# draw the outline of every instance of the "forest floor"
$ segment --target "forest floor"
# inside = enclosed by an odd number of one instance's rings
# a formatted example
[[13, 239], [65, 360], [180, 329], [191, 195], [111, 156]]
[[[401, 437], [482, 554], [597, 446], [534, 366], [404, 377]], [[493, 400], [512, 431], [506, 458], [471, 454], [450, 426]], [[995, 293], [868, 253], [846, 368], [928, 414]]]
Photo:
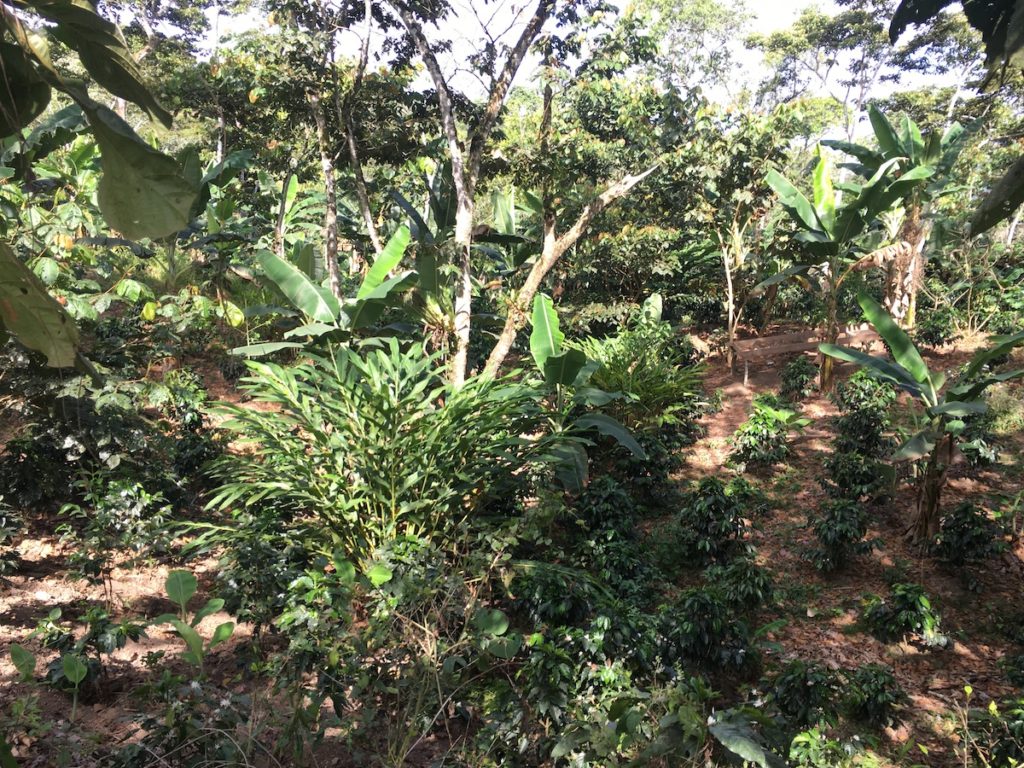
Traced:
[[[760, 562], [774, 574], [778, 601], [758, 617], [762, 626], [783, 617], [785, 624], [769, 633], [771, 661], [814, 660], [832, 668], [849, 668], [873, 662], [890, 666], [911, 698], [901, 725], [884, 730], [878, 750], [902, 765], [956, 765], [957, 713], [965, 707], [965, 684], [974, 688], [972, 705], [984, 705], [1017, 692], [998, 665], [1001, 657], [1022, 652], [1006, 634], [1024, 622], [1024, 549], [1018, 540], [1016, 548], [980, 566], [955, 570], [908, 546], [902, 536], [913, 507], [913, 489], [908, 487], [874, 509], [869, 536], [877, 539], [880, 547], [831, 578], [818, 575], [804, 555], [814, 541], [807, 518], [826, 498], [818, 482], [832, 437], [830, 418], [836, 412], [829, 400], [815, 394], [804, 403], [804, 411], [814, 422], [794, 443], [790, 462], [753, 479], [776, 503], [771, 516], [754, 522], [752, 540]], [[7, 584], [0, 583], [0, 718], [19, 700], [36, 695], [40, 716], [55, 729], [47, 736], [45, 725], [15, 745], [23, 767], [51, 765], [33, 742], [51, 739], [53, 734], [108, 745], [133, 738], [138, 706], [133, 692], [154, 674], [145, 664], [147, 654], [164, 650], [170, 659], [179, 653], [181, 640], [162, 628], [150, 628], [147, 637], [113, 653], [98, 695], [78, 704], [74, 729], [68, 727], [72, 704], [70, 697], [47, 688], [19, 683], [8, 650], [13, 642], [40, 652], [38, 642], [29, 636], [39, 620], [57, 607], [70, 619], [95, 606], [107, 607], [115, 619], [153, 617], [174, 609], [164, 595], [164, 578], [177, 564], [171, 561], [124, 565], [111, 573], [108, 589], [66, 577], [65, 548], [53, 531], [53, 520], [40, 517], [26, 521], [28, 529], [19, 546], [21, 566]], [[753, 395], [778, 387], [778, 366], [762, 366], [753, 372], [748, 387], [719, 360], [707, 371], [707, 391], [721, 390], [723, 408], [704, 418], [705, 436], [684, 451], [685, 465], [678, 478], [681, 485], [705, 476], [724, 474], [729, 437], [748, 415]], [[942, 631], [952, 639], [949, 647], [929, 649], [913, 643], [882, 643], [857, 627], [858, 608], [866, 594], [884, 594], [893, 578], [922, 584], [942, 614]], [[984, 469], [955, 465], [943, 503], [948, 509], [964, 498], [978, 502], [1013, 497], [1024, 489], [1024, 435], [1003, 441], [1000, 462]], [[225, 690], [258, 695], [245, 669], [250, 629], [243, 626], [210, 656], [205, 669]], [[186, 564], [199, 577], [200, 591], [193, 604], [202, 604], [214, 586], [216, 560], [210, 558]], [[239, 399], [213, 366], [201, 370], [212, 398]], [[930, 355], [928, 363], [951, 369], [968, 357], [968, 349]], [[203, 621], [204, 636], [228, 616], [216, 613]], [[347, 765], [339, 755], [324, 754], [320, 765]]]

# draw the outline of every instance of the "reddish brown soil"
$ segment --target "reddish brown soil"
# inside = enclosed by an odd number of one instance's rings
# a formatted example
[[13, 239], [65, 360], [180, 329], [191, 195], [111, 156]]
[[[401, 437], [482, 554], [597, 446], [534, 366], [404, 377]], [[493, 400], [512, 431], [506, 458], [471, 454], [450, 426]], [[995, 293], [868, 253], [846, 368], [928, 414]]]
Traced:
[[[970, 569], [973, 582], [908, 546], [901, 536], [913, 504], [913, 490], [905, 487], [890, 502], [875, 509], [870, 535], [880, 541], [882, 547], [831, 578], [820, 577], [803, 556], [814, 539], [806, 520], [825, 497], [817, 482], [831, 437], [830, 417], [836, 412], [829, 400], [814, 395], [803, 407], [814, 423], [793, 442], [794, 454], [788, 466], [754, 479], [778, 503], [770, 518], [756, 522], [752, 537], [760, 561], [774, 573], [783, 603], [760, 616], [762, 625], [782, 617], [787, 623], [768, 635], [780, 649], [765, 652], [768, 665], [798, 657], [838, 668], [876, 662], [890, 665], [911, 698], [903, 726], [886, 730], [881, 752], [892, 754], [911, 741], [928, 749], [927, 756], [915, 746], [900, 764], [956, 765], [955, 708], [964, 704], [964, 684], [973, 686], [975, 704], [1016, 693], [997, 664], [1004, 655], [1021, 652], [999, 632], [1000, 623], [1024, 612], [1024, 545], [981, 567]], [[40, 687], [31, 688], [18, 682], [9, 654], [10, 643], [21, 643], [40, 654], [37, 675], [50, 656], [29, 636], [37, 621], [56, 606], [70, 619], [105, 600], [102, 588], [67, 579], [64, 562], [67, 552], [52, 533], [52, 521], [37, 519], [19, 547], [23, 565], [8, 584], [0, 586], [0, 718], [16, 698], [36, 694], [44, 717], [67, 742], [95, 740], [106, 745], [134, 738], [137, 701], [131, 691], [153, 674], [141, 663], [146, 653], [163, 649], [170, 658], [180, 651], [180, 640], [161, 628], [151, 629], [147, 638], [115, 653], [98, 699], [79, 705], [74, 729], [67, 726], [72, 704], [68, 696]], [[884, 644], [855, 627], [860, 601], [866, 593], [885, 594], [890, 570], [925, 587], [943, 615], [943, 629], [954, 641], [949, 649], [928, 649], [909, 643]], [[680, 481], [733, 472], [724, 466], [730, 434], [747, 418], [753, 394], [778, 387], [778, 366], [761, 366], [751, 371], [749, 386], [719, 363], [708, 372], [707, 387], [723, 391], [722, 410], [705, 418], [706, 436], [687, 450]], [[1024, 489], [1024, 437], [1018, 435], [1005, 447], [1001, 465], [980, 471], [957, 467], [944, 500], [947, 505], [992, 494], [1014, 495]], [[112, 578], [112, 614], [121, 617], [152, 617], [171, 609], [163, 596], [163, 582], [173, 562], [118, 568]], [[207, 667], [215, 681], [229, 690], [262, 694], [265, 708], [272, 707], [262, 684], [247, 677], [238, 653], [249, 637], [249, 628], [241, 626], [230, 641], [217, 650]], [[16, 747], [23, 767], [53, 765], [54, 753], [44, 747], [52, 734], [39, 743], [19, 732]], [[239, 401], [238, 392], [224, 381], [214, 365], [199, 366], [213, 398]], [[216, 562], [209, 559], [186, 565], [200, 576], [200, 605], [212, 583]], [[929, 363], [953, 369], [969, 355], [963, 348], [932, 356]], [[340, 744], [318, 755], [319, 765], [352, 765]], [[219, 613], [203, 621], [204, 634], [229, 617]], [[429, 755], [412, 763], [428, 764]], [[73, 763], [86, 768], [94, 762]]]
[[[831, 577], [820, 576], [804, 557], [815, 541], [807, 520], [826, 498], [816, 479], [824, 475], [823, 460], [830, 450], [832, 403], [816, 393], [802, 407], [814, 422], [792, 442], [794, 452], [787, 464], [754, 479], [777, 503], [768, 520], [755, 521], [752, 542], [758, 549], [758, 561], [771, 570], [783, 592], [785, 626], [769, 635], [781, 648], [769, 657], [769, 664], [798, 658], [816, 661], [836, 670], [874, 662], [889, 665], [911, 699], [903, 726], [886, 730], [882, 751], [894, 754], [910, 740], [928, 750], [927, 756], [913, 744], [905, 764], [964, 765], [957, 753], [956, 710], [965, 704], [964, 685], [973, 687], [973, 706], [1022, 692], [1011, 685], [997, 663], [1005, 656], [1022, 652], [999, 631], [1001, 625], [1024, 617], [1024, 546], [1018, 540], [1007, 554], [970, 569], [953, 569], [908, 544], [903, 535], [914, 507], [914, 488], [905, 485], [890, 501], [874, 507], [869, 537], [878, 540], [880, 547]], [[722, 411], [705, 418], [706, 435], [687, 451], [680, 480], [694, 480], [709, 474], [727, 475], [728, 438], [750, 414], [752, 396], [779, 386], [778, 367], [769, 365], [750, 371], [749, 386], [743, 387], [741, 370], [733, 374], [723, 365], [709, 372], [706, 388], [723, 392]], [[890, 577], [921, 584], [942, 614], [942, 631], [952, 639], [950, 648], [932, 649], [910, 643], [882, 643], [856, 626], [863, 595], [886, 595]], [[961, 463], [954, 467], [942, 502], [947, 509], [966, 499], [981, 503], [991, 496], [1013, 497], [1024, 489], [1024, 434], [1001, 439], [1002, 459], [995, 467], [976, 469]], [[951, 371], [969, 359], [973, 344], [927, 356], [930, 367]], [[760, 617], [765, 625], [781, 616], [777, 607]], [[852, 371], [841, 366], [840, 378]]]

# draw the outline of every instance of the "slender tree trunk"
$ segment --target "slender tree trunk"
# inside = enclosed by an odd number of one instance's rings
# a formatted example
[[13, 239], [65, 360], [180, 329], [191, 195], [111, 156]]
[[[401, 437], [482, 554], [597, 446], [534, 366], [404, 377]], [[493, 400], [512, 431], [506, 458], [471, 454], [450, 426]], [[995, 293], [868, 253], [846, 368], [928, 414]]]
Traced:
[[309, 102], [316, 126], [318, 144], [325, 190], [324, 239], [324, 260], [328, 274], [330, 290], [335, 297], [342, 299], [340, 274], [338, 259], [337, 206], [334, 167], [330, 151], [325, 117], [319, 95], [310, 93]]
[[[828, 277], [829, 283], [825, 339], [827, 343], [833, 344], [837, 342], [839, 334], [838, 309], [838, 287], [835, 283], [836, 277], [832, 272]], [[828, 355], [822, 355], [820, 370], [820, 388], [823, 394], [831, 392], [834, 384], [834, 362], [832, 357]]]
[[452, 381], [455, 386], [461, 386], [465, 381], [468, 371], [472, 307], [472, 263], [471, 256], [474, 203], [471, 194], [467, 196], [459, 196], [456, 219], [455, 241], [458, 248], [459, 270], [454, 301], [454, 331], [456, 339], [456, 347], [452, 365]]
[[726, 280], [727, 300], [727, 364], [731, 372], [734, 362], [734, 346], [736, 327], [735, 316], [735, 298], [732, 274], [732, 269], [730, 248], [722, 244], [722, 254], [724, 271]]
[[[342, 101], [335, 68], [335, 105], [340, 124], [345, 127], [346, 141], [350, 164], [353, 174], [357, 198], [362, 216], [375, 254], [379, 255], [384, 248], [370, 204], [367, 185], [359, 153], [353, 116], [354, 101], [360, 89], [368, 62], [370, 39], [373, 25], [372, 10], [372, 0], [364, 0], [365, 29], [361, 45], [359, 58], [351, 90]], [[362, 259], [354, 248], [350, 264], [350, 273], [355, 274], [363, 270]]]
[[556, 238], [556, 220], [553, 211], [546, 214], [544, 224], [544, 238], [541, 257], [533, 265], [515, 299], [510, 305], [503, 329], [487, 360], [484, 372], [492, 376], [496, 374], [511, 348], [518, 331], [524, 324], [531, 304], [542, 282], [564, 253], [576, 243], [596, 216], [611, 204], [626, 194], [641, 181], [656, 170], [656, 165], [639, 174], [627, 176], [612, 185], [590, 203], [566, 232]]
[[946, 435], [935, 447], [929, 457], [918, 491], [915, 518], [907, 534], [912, 541], [919, 543], [928, 543], [939, 533], [941, 522], [941, 495], [945, 485], [949, 465], [953, 462], [954, 444], [950, 436]]

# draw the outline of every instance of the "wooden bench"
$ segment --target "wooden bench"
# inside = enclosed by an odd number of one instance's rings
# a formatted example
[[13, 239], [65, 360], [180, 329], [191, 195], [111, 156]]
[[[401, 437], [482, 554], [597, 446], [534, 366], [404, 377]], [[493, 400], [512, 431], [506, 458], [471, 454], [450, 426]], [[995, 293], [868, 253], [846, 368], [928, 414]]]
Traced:
[[[748, 386], [750, 362], [780, 357], [796, 353], [804, 353], [817, 350], [819, 344], [822, 340], [822, 332], [817, 329], [750, 339], [734, 340], [731, 346], [734, 354], [734, 359], [744, 361], [744, 386]], [[880, 336], [867, 324], [856, 326], [850, 326], [841, 330], [836, 343], [843, 346], [858, 348], [868, 351], [875, 343], [881, 343]]]

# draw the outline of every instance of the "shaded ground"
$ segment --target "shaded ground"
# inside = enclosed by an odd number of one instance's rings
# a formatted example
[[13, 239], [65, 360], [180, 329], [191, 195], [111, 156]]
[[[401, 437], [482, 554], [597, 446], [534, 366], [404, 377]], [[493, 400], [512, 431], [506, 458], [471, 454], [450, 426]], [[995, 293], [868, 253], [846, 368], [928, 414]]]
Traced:
[[[906, 762], [938, 766], [964, 764], [953, 751], [959, 740], [954, 721], [957, 708], [965, 706], [965, 685], [973, 687], [972, 707], [1022, 692], [1009, 683], [999, 663], [1005, 656], [1022, 652], [1008, 639], [1006, 629], [1020, 625], [1024, 614], [1024, 548], [1018, 539], [1010, 552], [974, 567], [954, 569], [908, 545], [903, 537], [914, 505], [914, 489], [905, 484], [892, 499], [872, 507], [869, 537], [879, 541], [879, 548], [830, 577], [819, 576], [805, 557], [816, 541], [807, 519], [827, 498], [819, 484], [832, 433], [830, 418], [838, 413], [830, 401], [816, 393], [804, 403], [803, 412], [814, 420], [805, 432], [792, 440], [793, 456], [787, 464], [752, 479], [776, 501], [776, 507], [769, 519], [755, 522], [753, 538], [760, 563], [773, 571], [786, 624], [769, 636], [781, 646], [773, 661], [783, 662], [796, 658], [816, 661], [836, 670], [875, 662], [890, 666], [911, 699], [903, 726], [885, 731], [884, 751], [894, 754], [907, 747]], [[754, 395], [779, 387], [778, 366], [760, 366], [751, 372], [749, 386], [743, 387], [742, 369], [733, 374], [722, 365], [709, 372], [706, 389], [722, 391], [722, 410], [705, 418], [706, 435], [687, 451], [681, 481], [731, 472], [725, 465], [731, 433], [748, 417]], [[892, 580], [920, 583], [942, 614], [942, 631], [952, 639], [950, 648], [932, 649], [909, 643], [883, 643], [856, 626], [865, 594], [885, 595]], [[953, 469], [942, 503], [947, 509], [966, 499], [980, 504], [990, 498], [1012, 498], [1024, 490], [1024, 441], [1021, 434], [999, 440], [1002, 453], [998, 465], [978, 469], [959, 462]], [[930, 367], [953, 371], [969, 359], [971, 346], [927, 355]], [[778, 607], [762, 615], [763, 625], [780, 617]], [[841, 367], [840, 378], [853, 369]]]
[[[892, 755], [906, 747], [908, 754], [901, 764], [956, 765], [954, 709], [964, 703], [963, 685], [972, 685], [977, 705], [1015, 693], [998, 664], [1007, 654], [1022, 652], [1008, 639], [1004, 628], [1024, 615], [1024, 548], [1018, 548], [978, 568], [958, 572], [908, 547], [901, 537], [913, 502], [913, 489], [903, 488], [888, 502], [874, 508], [870, 533], [882, 546], [830, 579], [819, 576], [804, 557], [814, 538], [805, 523], [825, 497], [817, 481], [832, 437], [830, 419], [837, 412], [828, 400], [816, 395], [803, 408], [813, 424], [793, 441], [794, 455], [788, 465], [753, 479], [778, 502], [770, 518], [757, 523], [752, 536], [760, 561], [774, 573], [781, 604], [760, 616], [762, 626], [782, 616], [787, 622], [768, 636], [780, 649], [766, 652], [770, 664], [797, 657], [844, 669], [874, 662], [890, 665], [911, 699], [903, 726], [885, 731], [882, 751]], [[30, 688], [17, 682], [9, 651], [10, 643], [21, 643], [39, 652], [38, 642], [29, 637], [38, 620], [57, 607], [70, 619], [105, 601], [103, 587], [66, 579], [64, 546], [46, 530], [53, 521], [29, 520], [29, 534], [20, 542], [21, 568], [8, 584], [0, 586], [0, 714], [17, 698], [37, 694], [39, 712], [66, 734], [71, 708], [70, 697], [43, 687]], [[153, 675], [143, 662], [147, 653], [164, 651], [170, 659], [180, 653], [181, 641], [162, 628], [153, 628], [145, 639], [113, 654], [100, 694], [79, 706], [73, 734], [90, 734], [105, 745], [130, 740], [137, 731], [133, 722], [140, 704], [134, 690]], [[859, 608], [865, 593], [885, 594], [891, 575], [921, 584], [942, 612], [944, 631], [954, 639], [950, 649], [927, 649], [908, 643], [882, 643], [856, 627]], [[719, 361], [707, 374], [708, 390], [722, 390], [722, 410], [705, 418], [706, 436], [687, 450], [679, 482], [727, 472], [728, 438], [747, 417], [754, 394], [778, 387], [778, 366], [753, 367], [748, 388]], [[163, 596], [163, 581], [173, 564], [152, 562], [113, 571], [110, 610], [115, 617], [151, 618], [172, 608]], [[1002, 464], [979, 470], [956, 466], [944, 504], [993, 495], [1012, 496], [1024, 490], [1024, 440], [1004, 441]], [[207, 670], [226, 691], [257, 693], [266, 687], [248, 674], [240, 650], [250, 636], [244, 626], [209, 659]], [[51, 736], [30, 734], [16, 745], [24, 767], [49, 765], [34, 742]], [[238, 394], [214, 369], [201, 369], [214, 398], [238, 400]], [[188, 564], [200, 579], [200, 605], [213, 581], [216, 564], [210, 559]], [[963, 349], [930, 356], [931, 364], [953, 369], [969, 355]], [[336, 751], [319, 755], [321, 765], [350, 765], [351, 759]], [[228, 616], [219, 613], [204, 620], [201, 629], [205, 637]], [[412, 763], [428, 765], [429, 754]]]

